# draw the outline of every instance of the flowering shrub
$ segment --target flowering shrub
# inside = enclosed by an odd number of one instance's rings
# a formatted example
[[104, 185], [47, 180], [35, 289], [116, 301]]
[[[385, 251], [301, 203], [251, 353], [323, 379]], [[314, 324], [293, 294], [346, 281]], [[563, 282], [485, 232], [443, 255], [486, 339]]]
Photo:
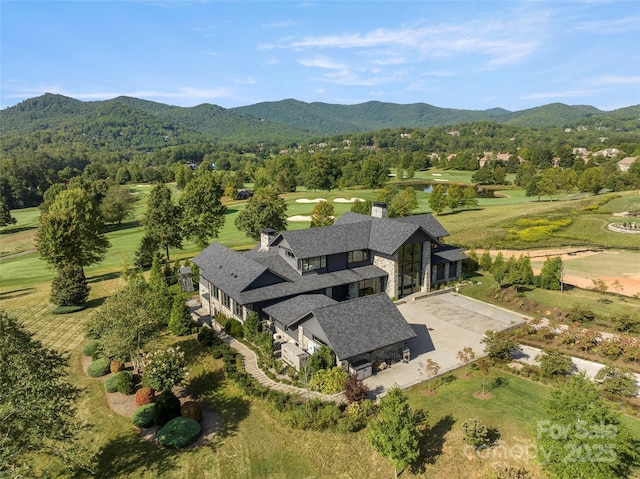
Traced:
[[184, 353], [178, 346], [152, 352], [147, 354], [143, 360], [144, 370], [144, 374], [142, 382], [144, 386], [148, 386], [157, 391], [169, 390], [184, 380], [187, 375], [187, 368]]

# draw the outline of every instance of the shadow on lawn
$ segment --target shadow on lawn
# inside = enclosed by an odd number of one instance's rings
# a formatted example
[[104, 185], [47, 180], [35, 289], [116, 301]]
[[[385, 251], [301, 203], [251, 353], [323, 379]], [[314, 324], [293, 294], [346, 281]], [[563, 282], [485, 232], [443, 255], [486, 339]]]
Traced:
[[175, 450], [163, 448], [157, 446], [135, 434], [120, 435], [110, 441], [103, 447], [99, 455], [93, 478], [106, 479], [131, 475], [135, 476], [147, 474], [156, 478], [176, 469], [176, 457]]
[[23, 296], [31, 294], [34, 289], [35, 291], [35, 288], [31, 287], [27, 288], [17, 289], [16, 290], [8, 291], [0, 293], [0, 299], [12, 299]]
[[426, 470], [426, 464], [434, 464], [437, 459], [442, 453], [446, 434], [450, 432], [455, 422], [454, 417], [450, 414], [444, 416], [436, 423], [430, 427], [426, 427], [422, 432], [419, 443], [420, 451], [420, 455], [416, 461], [411, 465], [411, 472], [414, 474], [424, 473]]

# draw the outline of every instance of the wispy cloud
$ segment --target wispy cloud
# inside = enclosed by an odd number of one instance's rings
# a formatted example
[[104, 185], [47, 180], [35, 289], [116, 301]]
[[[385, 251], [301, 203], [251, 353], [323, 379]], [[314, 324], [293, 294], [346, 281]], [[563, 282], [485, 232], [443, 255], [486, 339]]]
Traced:
[[315, 56], [317, 57], [306, 59], [300, 59], [298, 62], [302, 65], [308, 67], [314, 67], [326, 69], [339, 70], [349, 69], [349, 67], [343, 63], [337, 62], [325, 56]]
[[604, 86], [616, 85], [635, 84], [640, 85], [640, 76], [625, 76], [603, 75], [603, 76], [588, 78], [584, 80], [585, 84]]
[[588, 32], [604, 34], [613, 32], [618, 33], [622, 31], [637, 30], [640, 23], [640, 16], [637, 15], [628, 17], [615, 19], [610, 19], [578, 23], [574, 25], [573, 29], [580, 31], [588, 31]]

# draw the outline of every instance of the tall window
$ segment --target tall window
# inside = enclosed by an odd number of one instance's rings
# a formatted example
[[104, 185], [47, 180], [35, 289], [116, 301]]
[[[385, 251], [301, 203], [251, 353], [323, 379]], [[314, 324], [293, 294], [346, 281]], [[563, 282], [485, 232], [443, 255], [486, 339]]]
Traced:
[[224, 306], [225, 307], [230, 310], [230, 298], [226, 293], [222, 292], [222, 302]]
[[301, 270], [304, 272], [308, 271], [312, 271], [318, 269], [326, 268], [326, 256], [321, 256], [305, 259], [300, 260], [301, 264]]
[[423, 247], [422, 243], [412, 243], [403, 245], [398, 251], [398, 288], [400, 296], [405, 296], [421, 290], [422, 268]]
[[234, 315], [242, 320], [244, 320], [243, 312], [243, 308], [241, 304], [234, 300]]
[[219, 289], [214, 285], [212, 285], [212, 297], [217, 301], [219, 301]]

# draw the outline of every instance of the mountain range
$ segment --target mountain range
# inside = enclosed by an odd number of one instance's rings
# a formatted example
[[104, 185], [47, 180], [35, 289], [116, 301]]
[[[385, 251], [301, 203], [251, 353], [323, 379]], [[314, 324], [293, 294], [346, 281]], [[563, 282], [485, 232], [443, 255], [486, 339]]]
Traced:
[[405, 104], [386, 103], [374, 101], [352, 105], [342, 105], [317, 102], [307, 103], [293, 99], [262, 103], [227, 109], [207, 103], [191, 107], [181, 107], [135, 98], [122, 96], [110, 100], [85, 102], [57, 94], [47, 94], [24, 101], [0, 111], [0, 132], [1, 136], [27, 134], [44, 130], [99, 131], [102, 126], [121, 130], [144, 128], [164, 137], [179, 138], [181, 143], [188, 141], [228, 141], [281, 142], [298, 141], [341, 134], [370, 132], [388, 128], [422, 128], [453, 125], [482, 121], [488, 121], [532, 128], [577, 126], [584, 122], [592, 124], [600, 122], [629, 122], [637, 129], [640, 116], [640, 105], [605, 112], [592, 106], [555, 103], [513, 112], [500, 108], [481, 110], [469, 110], [442, 108], [423, 103]]

